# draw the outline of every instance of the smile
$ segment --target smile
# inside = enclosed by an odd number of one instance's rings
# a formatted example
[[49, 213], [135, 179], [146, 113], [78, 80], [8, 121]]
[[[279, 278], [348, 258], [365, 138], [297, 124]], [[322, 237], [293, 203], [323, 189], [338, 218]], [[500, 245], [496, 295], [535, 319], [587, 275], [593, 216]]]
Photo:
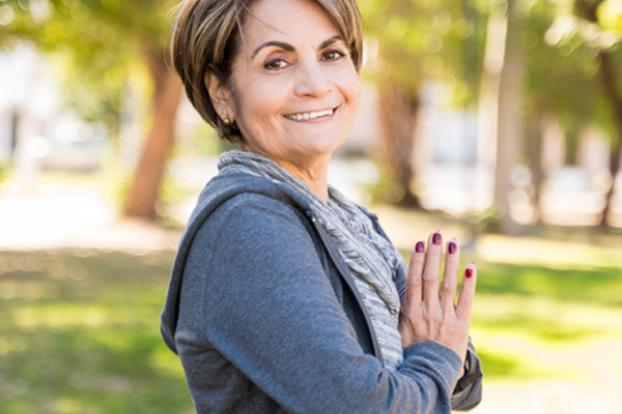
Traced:
[[296, 113], [294, 114], [285, 115], [286, 118], [293, 121], [300, 122], [315, 120], [330, 118], [335, 113], [337, 108], [333, 108], [331, 109], [325, 109], [316, 111]]

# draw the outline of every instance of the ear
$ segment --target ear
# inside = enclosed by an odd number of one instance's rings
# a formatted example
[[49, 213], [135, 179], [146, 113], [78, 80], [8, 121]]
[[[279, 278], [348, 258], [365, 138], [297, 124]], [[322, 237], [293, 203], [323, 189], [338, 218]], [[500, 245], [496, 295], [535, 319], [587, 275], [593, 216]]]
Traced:
[[211, 99], [216, 111], [221, 119], [227, 119], [233, 120], [235, 114], [233, 106], [233, 102], [230, 91], [228, 89], [225, 85], [221, 84], [217, 77], [213, 74], [207, 73], [204, 78], [204, 81], [207, 87]]

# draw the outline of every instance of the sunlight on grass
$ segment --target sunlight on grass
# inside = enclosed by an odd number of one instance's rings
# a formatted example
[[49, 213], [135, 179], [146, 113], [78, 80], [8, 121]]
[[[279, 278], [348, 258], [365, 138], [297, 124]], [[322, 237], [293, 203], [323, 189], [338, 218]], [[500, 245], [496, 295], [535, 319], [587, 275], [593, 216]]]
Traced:
[[622, 247], [622, 241], [619, 246], [606, 247], [590, 244], [586, 242], [558, 241], [552, 241], [531, 237], [510, 237], [494, 235], [487, 235], [480, 238], [476, 255], [484, 261], [493, 262], [528, 264], [555, 265], [587, 267], [597, 264], [602, 266], [609, 265], [622, 266], [622, 256], [619, 252]]
[[52, 407], [53, 412], [61, 414], [76, 414], [81, 413], [88, 412], [88, 407], [76, 400], [67, 398], [61, 398], [53, 402]]
[[483, 371], [487, 382], [493, 380], [508, 378], [527, 380], [538, 378], [556, 378], [562, 375], [552, 367], [542, 366], [537, 364], [526, 354], [522, 352], [516, 352], [516, 350], [508, 347], [504, 347], [505, 343], [502, 339], [496, 343], [492, 343], [485, 342], [485, 335], [477, 335], [474, 330], [474, 334], [480, 343], [484, 343], [487, 345], [476, 348], [482, 361]]
[[63, 305], [51, 304], [51, 305], [32, 307], [26, 307], [18, 309], [14, 312], [14, 317], [15, 325], [19, 328], [26, 329], [39, 328], [43, 329], [46, 328], [50, 329], [74, 327], [79, 326], [94, 328], [100, 327], [108, 323], [108, 317], [103, 309], [92, 306], [76, 305]]
[[578, 341], [595, 336], [602, 336], [622, 334], [622, 319], [617, 311], [613, 311], [606, 307], [569, 303], [541, 298], [536, 299], [510, 295], [499, 296], [480, 294], [474, 307], [473, 322], [474, 327], [485, 329], [491, 329], [497, 332], [506, 330], [511, 331], [521, 331], [530, 336], [543, 339], [548, 342], [561, 341]]

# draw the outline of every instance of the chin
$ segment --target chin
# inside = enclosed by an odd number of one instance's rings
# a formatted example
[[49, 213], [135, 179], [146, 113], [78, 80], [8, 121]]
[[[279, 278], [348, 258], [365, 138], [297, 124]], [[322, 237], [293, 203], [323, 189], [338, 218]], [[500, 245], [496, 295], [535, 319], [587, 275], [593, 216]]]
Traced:
[[310, 142], [309, 146], [305, 146], [305, 149], [308, 155], [319, 156], [326, 155], [330, 156], [330, 155], [344, 144], [347, 138], [332, 139], [323, 137], [318, 137]]

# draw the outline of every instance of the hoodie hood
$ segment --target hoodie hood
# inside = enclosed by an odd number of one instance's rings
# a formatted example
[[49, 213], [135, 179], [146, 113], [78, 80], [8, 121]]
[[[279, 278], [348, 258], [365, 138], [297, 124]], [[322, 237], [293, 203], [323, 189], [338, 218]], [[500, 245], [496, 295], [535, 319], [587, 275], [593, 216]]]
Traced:
[[311, 208], [304, 198], [285, 185], [266, 178], [247, 174], [231, 174], [217, 176], [210, 180], [200, 194], [196, 205], [191, 215], [181, 239], [173, 265], [164, 306], [161, 315], [161, 322], [160, 327], [162, 336], [167, 345], [173, 352], [177, 353], [174, 339], [178, 320], [181, 288], [186, 261], [195, 234], [212, 212], [228, 199], [240, 193], [248, 192], [261, 194], [290, 204], [297, 208], [309, 217], [313, 215]]

